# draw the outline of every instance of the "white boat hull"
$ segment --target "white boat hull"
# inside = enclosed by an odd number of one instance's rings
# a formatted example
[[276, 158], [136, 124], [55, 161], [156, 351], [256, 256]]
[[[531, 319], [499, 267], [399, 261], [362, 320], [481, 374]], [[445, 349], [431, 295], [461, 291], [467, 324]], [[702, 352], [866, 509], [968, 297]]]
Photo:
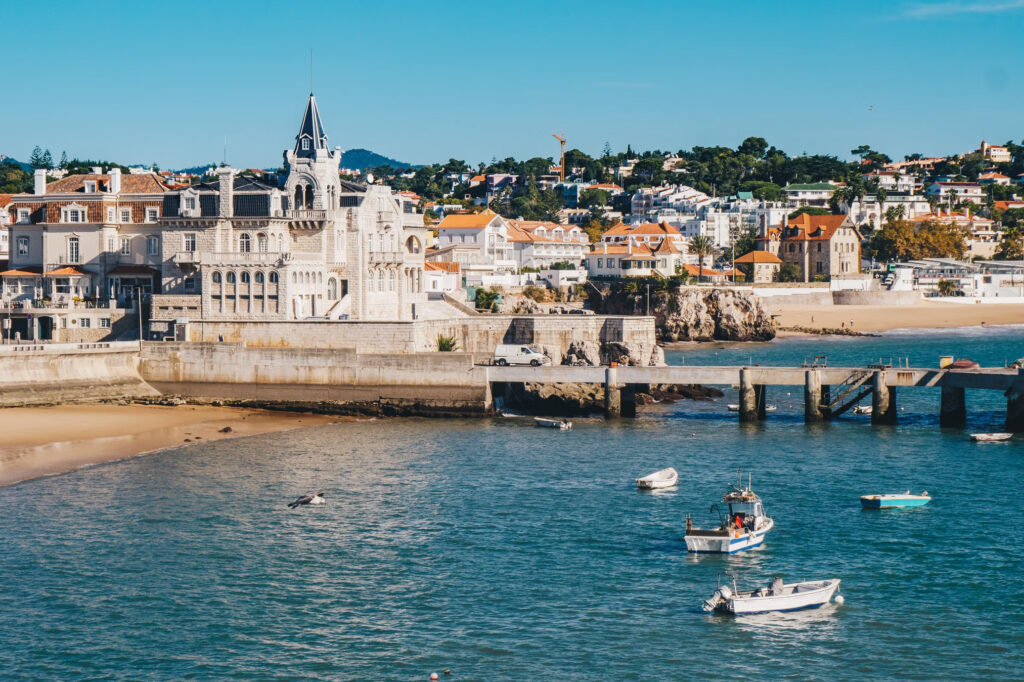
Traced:
[[833, 595], [839, 587], [840, 583], [839, 579], [825, 580], [820, 588], [803, 590], [799, 589], [807, 583], [798, 584], [798, 591], [787, 594], [757, 597], [753, 596], [737, 595], [726, 601], [721, 610], [738, 615], [772, 612], [794, 611], [821, 607], [830, 602]]
[[759, 546], [764, 543], [766, 534], [774, 527], [774, 519], [766, 519], [765, 524], [760, 528], [753, 531], [738, 532], [734, 530], [727, 535], [686, 535], [685, 540], [688, 551], [692, 553], [707, 553], [732, 554]]
[[970, 439], [975, 442], [997, 442], [1009, 440], [1013, 437], [1013, 433], [981, 433], [977, 434], [971, 434]]
[[650, 490], [657, 489], [661, 489], [675, 486], [678, 482], [678, 473], [673, 467], [636, 480], [637, 488]]

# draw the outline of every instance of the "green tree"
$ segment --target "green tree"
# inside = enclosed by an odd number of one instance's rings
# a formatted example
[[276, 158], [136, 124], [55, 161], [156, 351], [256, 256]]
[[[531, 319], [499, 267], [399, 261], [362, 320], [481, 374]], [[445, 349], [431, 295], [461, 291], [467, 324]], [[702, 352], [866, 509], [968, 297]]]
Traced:
[[788, 215], [789, 219], [793, 219], [798, 217], [803, 214], [807, 214], [812, 216], [823, 215], [831, 215], [831, 212], [827, 209], [819, 207], [806, 206], [797, 209]]
[[698, 235], [691, 240], [689, 247], [689, 251], [698, 257], [698, 282], [703, 281], [703, 264], [706, 257], [712, 255], [715, 251], [714, 243], [707, 237], [703, 235]]
[[28, 192], [33, 186], [34, 181], [33, 176], [12, 160], [7, 159], [0, 163], [0, 193], [11, 194]]
[[749, 228], [740, 232], [735, 241], [735, 253], [742, 255], [746, 254], [756, 249], [757, 228]]
[[600, 189], [586, 189], [580, 193], [578, 204], [578, 208], [590, 208], [596, 206], [605, 206], [609, 203], [610, 196], [608, 192]]
[[44, 157], [42, 149], [37, 145], [32, 152], [29, 159], [29, 165], [34, 169], [40, 169], [44, 168]]
[[776, 281], [781, 282], [798, 282], [802, 280], [802, 274], [801, 270], [797, 265], [790, 263], [783, 263], [780, 267], [775, 276]]
[[493, 309], [497, 302], [499, 292], [486, 289], [480, 288], [476, 290], [474, 303], [476, 308], [482, 310], [489, 310]]
[[954, 281], [946, 279], [942, 279], [937, 282], [937, 290], [941, 296], [953, 296], [957, 288], [957, 287]]

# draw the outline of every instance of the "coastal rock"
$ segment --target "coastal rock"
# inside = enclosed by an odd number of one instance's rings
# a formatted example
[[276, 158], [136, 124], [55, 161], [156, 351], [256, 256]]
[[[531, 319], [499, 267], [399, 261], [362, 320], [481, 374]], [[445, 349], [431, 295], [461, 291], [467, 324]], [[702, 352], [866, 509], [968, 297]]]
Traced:
[[[722, 340], [727, 341], [767, 341], [775, 338], [776, 330], [773, 320], [756, 295], [750, 292], [718, 288], [681, 287], [675, 290], [669, 289], [650, 293], [649, 313], [654, 317], [658, 339], [665, 342]], [[646, 291], [641, 291], [633, 282], [608, 284], [599, 296], [596, 292], [591, 298], [591, 305], [602, 314], [643, 315], [648, 311]]]
[[570, 342], [563, 356], [561, 364], [565, 365], [584, 366], [593, 366], [599, 364], [601, 357], [601, 349], [599, 343], [592, 341], [587, 341], [578, 340]]

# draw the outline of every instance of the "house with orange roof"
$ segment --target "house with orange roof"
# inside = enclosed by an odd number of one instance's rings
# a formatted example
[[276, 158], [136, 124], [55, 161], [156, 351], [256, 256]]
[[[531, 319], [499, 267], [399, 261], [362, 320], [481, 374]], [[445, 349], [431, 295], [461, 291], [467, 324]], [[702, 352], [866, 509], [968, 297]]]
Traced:
[[1008, 186], [1010, 183], [1010, 177], [997, 172], [988, 172], [979, 174], [978, 179], [979, 183], [983, 185], [1001, 185]]
[[508, 240], [513, 244], [515, 259], [520, 270], [525, 267], [545, 269], [555, 263], [564, 262], [580, 265], [589, 249], [589, 239], [581, 227], [541, 221], [509, 220]]
[[996, 228], [996, 224], [993, 220], [974, 214], [968, 209], [964, 211], [954, 211], [940, 207], [934, 212], [917, 216], [913, 220], [918, 229], [929, 223], [938, 224], [950, 224], [960, 228], [966, 233], [965, 241], [967, 248], [965, 256], [969, 259], [977, 257], [985, 259], [993, 258], [1003, 237], [1003, 232]]
[[645, 223], [629, 225], [618, 223], [601, 235], [601, 242], [616, 245], [631, 243], [654, 248], [666, 241], [672, 242], [676, 248], [684, 252], [687, 250], [685, 238], [677, 227], [666, 222], [659, 223]]
[[773, 282], [782, 264], [782, 260], [770, 251], [754, 250], [735, 259], [734, 264], [749, 272], [746, 277], [747, 281], [754, 283], [768, 283]]
[[436, 249], [426, 256], [429, 261], [449, 261], [458, 262], [467, 285], [478, 285], [491, 278], [514, 274], [519, 267], [515, 259], [515, 248], [509, 238], [510, 226], [507, 220], [488, 208], [480, 213], [448, 214], [437, 226]]
[[590, 277], [642, 277], [651, 276], [670, 277], [675, 275], [686, 266], [686, 253], [672, 241], [666, 240], [654, 246], [626, 241], [621, 243], [601, 242], [594, 244], [592, 250], [585, 256], [585, 265]]
[[994, 163], [1009, 163], [1012, 159], [1012, 155], [1006, 146], [998, 145], [989, 145], [983, 139], [977, 151], [986, 159]]
[[860, 277], [862, 236], [847, 215], [814, 216], [804, 213], [778, 227], [778, 251], [776, 255], [785, 263], [793, 264], [800, 268], [805, 283], [817, 277], [831, 279]]

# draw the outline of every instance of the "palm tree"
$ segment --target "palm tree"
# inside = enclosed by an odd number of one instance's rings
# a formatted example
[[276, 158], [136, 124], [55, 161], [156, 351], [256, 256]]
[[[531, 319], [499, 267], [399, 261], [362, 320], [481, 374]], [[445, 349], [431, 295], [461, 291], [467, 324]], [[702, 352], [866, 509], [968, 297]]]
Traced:
[[938, 281], [937, 288], [940, 295], [947, 297], [953, 295], [956, 289], [955, 283], [951, 280], [942, 279]]
[[691, 239], [689, 251], [698, 257], [698, 266], [699, 268], [698, 283], [703, 279], [703, 262], [706, 257], [713, 254], [715, 249], [714, 243], [705, 235], [699, 235]]

